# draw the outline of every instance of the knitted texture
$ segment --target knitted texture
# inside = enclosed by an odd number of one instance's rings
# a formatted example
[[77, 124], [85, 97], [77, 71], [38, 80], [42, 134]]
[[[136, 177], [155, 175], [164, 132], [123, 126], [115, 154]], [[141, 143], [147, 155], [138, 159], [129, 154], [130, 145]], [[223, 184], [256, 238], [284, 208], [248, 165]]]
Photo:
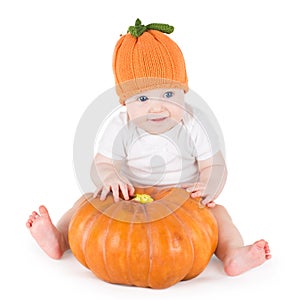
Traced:
[[[160, 28], [165, 28], [164, 32], [169, 33], [173, 31], [170, 25], [160, 24], [153, 23], [146, 26], [140, 25], [136, 29], [129, 26], [129, 31], [136, 33], [134, 37], [130, 32], [120, 38], [115, 47], [113, 58], [113, 69], [116, 86], [116, 91], [120, 99], [122, 105], [126, 99], [136, 94], [146, 90], [160, 88], [182, 88], [186, 93], [188, 90], [188, 83], [184, 58], [182, 53], [177, 44], [164, 33], [160, 31]], [[158, 30], [148, 28], [158, 28]]]

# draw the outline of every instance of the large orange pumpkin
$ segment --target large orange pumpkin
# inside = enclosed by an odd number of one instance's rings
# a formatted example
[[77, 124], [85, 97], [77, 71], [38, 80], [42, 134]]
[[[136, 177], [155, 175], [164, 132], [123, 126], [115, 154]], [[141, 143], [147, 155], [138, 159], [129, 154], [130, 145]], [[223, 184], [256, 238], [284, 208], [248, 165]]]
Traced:
[[97, 198], [93, 199], [91, 194], [86, 195], [86, 199], [72, 218], [69, 228], [69, 241], [71, 250], [80, 263], [87, 267], [98, 277], [107, 282], [121, 284], [155, 288], [167, 288], [182, 280], [186, 280], [196, 277], [204, 270], [216, 248], [218, 235], [216, 221], [208, 208], [199, 206], [199, 199], [192, 199], [185, 190], [178, 188], [159, 190], [152, 188], [148, 189], [136, 189], [136, 193], [148, 194], [156, 201], [145, 204], [137, 203], [133, 201], [122, 201], [115, 203], [111, 194], [105, 201], [101, 201]]

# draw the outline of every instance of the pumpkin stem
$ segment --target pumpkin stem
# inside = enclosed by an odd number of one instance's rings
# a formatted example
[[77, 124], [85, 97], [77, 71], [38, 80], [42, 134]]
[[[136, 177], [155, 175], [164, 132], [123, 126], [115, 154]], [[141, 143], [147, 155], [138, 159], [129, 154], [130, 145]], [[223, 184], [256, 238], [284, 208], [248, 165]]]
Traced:
[[134, 198], [131, 200], [138, 202], [142, 204], [150, 203], [154, 201], [152, 197], [150, 195], [144, 194], [136, 194]]
[[150, 30], [156, 30], [165, 33], [169, 34], [173, 32], [174, 31], [174, 27], [167, 24], [157, 23], [152, 23], [145, 26], [144, 24], [143, 26], [140, 19], [137, 19], [134, 26], [129, 26], [128, 31], [132, 36], [137, 38], [142, 35], [145, 31]]

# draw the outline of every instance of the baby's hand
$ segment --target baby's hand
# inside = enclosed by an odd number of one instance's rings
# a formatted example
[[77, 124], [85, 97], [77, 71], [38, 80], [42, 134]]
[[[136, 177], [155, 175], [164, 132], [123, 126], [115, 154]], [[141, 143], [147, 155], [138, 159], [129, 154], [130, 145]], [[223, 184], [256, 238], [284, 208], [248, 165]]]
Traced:
[[111, 175], [107, 177], [101, 186], [96, 190], [94, 194], [94, 198], [96, 198], [99, 194], [100, 196], [100, 200], [102, 201], [106, 199], [107, 195], [111, 192], [113, 193], [114, 201], [117, 202], [120, 200], [119, 193], [119, 191], [121, 191], [125, 200], [129, 200], [129, 196], [134, 196], [134, 188], [128, 180], [119, 176], [115, 174], [116, 175]]
[[201, 204], [211, 208], [216, 206], [214, 205], [216, 205], [214, 201], [213, 195], [207, 192], [207, 187], [204, 183], [198, 182], [194, 183], [181, 185], [181, 187], [186, 189], [187, 192], [192, 193], [189, 195], [193, 198], [197, 198], [200, 197], [204, 200], [201, 201]]

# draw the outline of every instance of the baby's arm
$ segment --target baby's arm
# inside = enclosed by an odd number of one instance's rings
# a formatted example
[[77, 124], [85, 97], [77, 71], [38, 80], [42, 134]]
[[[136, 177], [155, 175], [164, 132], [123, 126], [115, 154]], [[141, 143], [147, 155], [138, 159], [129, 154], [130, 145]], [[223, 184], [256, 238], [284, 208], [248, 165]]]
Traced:
[[120, 175], [121, 161], [115, 161], [100, 154], [97, 154], [94, 159], [91, 168], [91, 177], [93, 181], [97, 188], [94, 196], [100, 195], [100, 200], [104, 200], [110, 191], [112, 191], [114, 198], [115, 202], [119, 201], [119, 191], [121, 190], [125, 200], [129, 200], [129, 196], [133, 196], [134, 192], [134, 188], [128, 180]]
[[221, 193], [225, 184], [227, 176], [227, 170], [224, 158], [221, 152], [218, 152], [212, 157], [206, 160], [198, 161], [198, 166], [200, 174], [200, 179], [198, 183], [192, 184], [188, 186], [187, 191], [191, 193], [191, 197], [195, 198], [198, 197], [203, 197], [204, 199], [201, 204], [211, 207], [215, 206], [214, 201]]

